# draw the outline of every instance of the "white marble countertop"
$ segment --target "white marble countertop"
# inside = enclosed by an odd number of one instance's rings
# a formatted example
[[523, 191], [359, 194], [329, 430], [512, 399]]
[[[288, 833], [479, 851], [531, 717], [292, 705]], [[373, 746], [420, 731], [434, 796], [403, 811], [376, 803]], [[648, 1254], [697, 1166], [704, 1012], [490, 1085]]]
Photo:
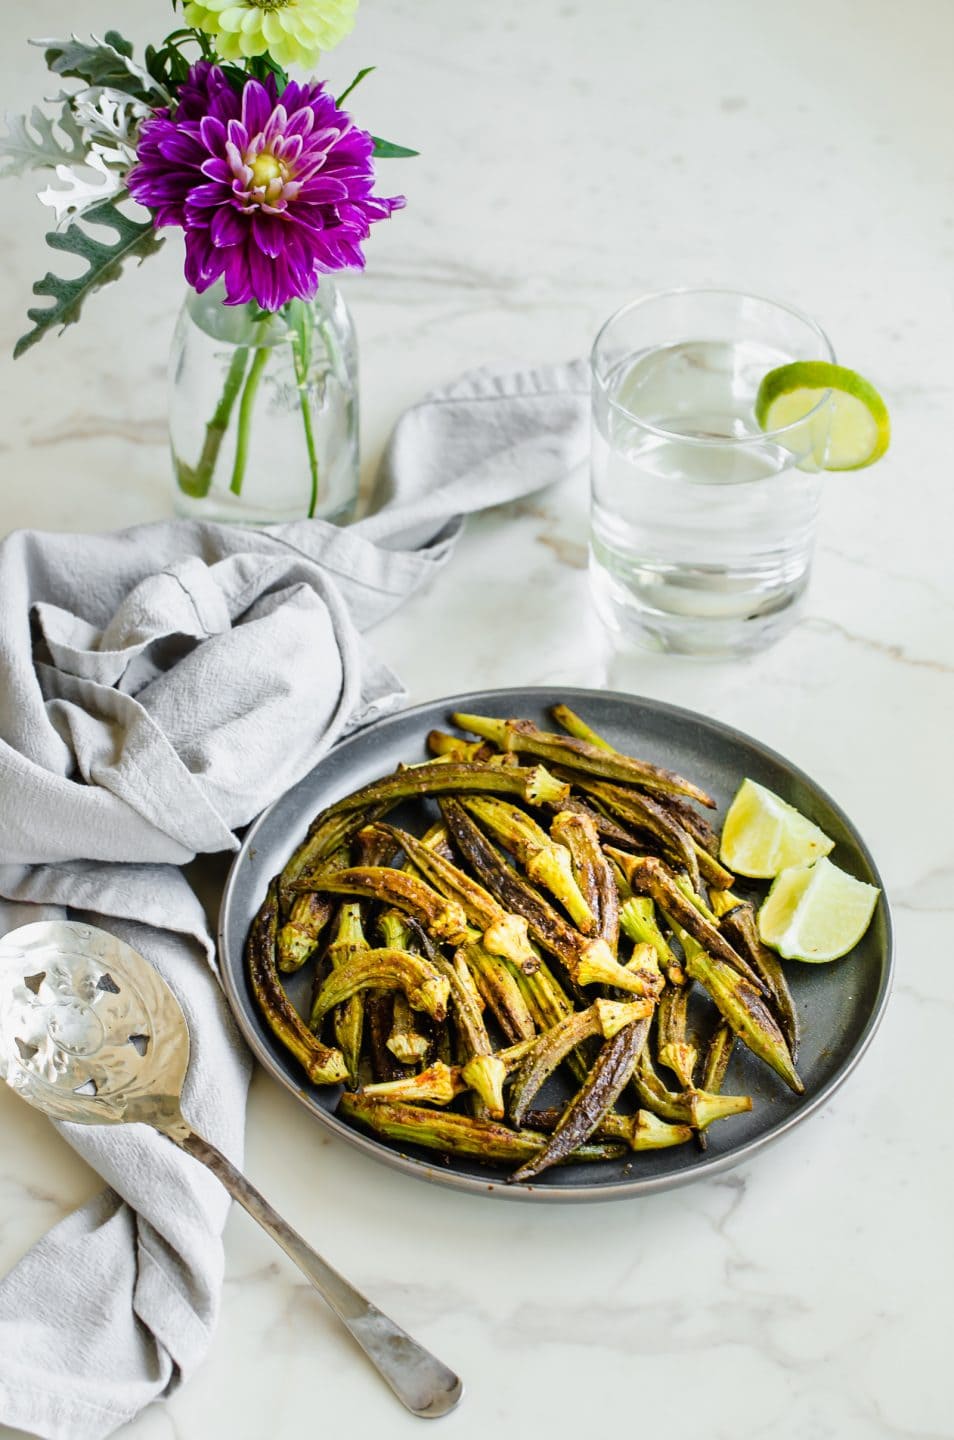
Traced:
[[[898, 980], [884, 1026], [855, 1076], [812, 1121], [729, 1176], [641, 1201], [595, 1207], [522, 1207], [439, 1190], [384, 1169], [318, 1130], [288, 1094], [257, 1075], [248, 1116], [247, 1172], [335, 1263], [467, 1377], [467, 1399], [439, 1432], [449, 1440], [499, 1433], [567, 1437], [622, 1422], [648, 1434], [813, 1440], [954, 1435], [947, 1381], [952, 1320], [951, 1138], [946, 1113], [946, 1035], [954, 999], [949, 932], [954, 874], [948, 741], [954, 707], [954, 587], [950, 554], [954, 211], [952, 170], [954, 10], [949, 0], [808, 0], [796, 7], [734, 1], [540, 0], [495, 7], [444, 0], [364, 0], [358, 31], [328, 62], [334, 81], [376, 62], [360, 101], [370, 126], [424, 152], [396, 175], [409, 209], [372, 238], [369, 273], [346, 284], [363, 348], [363, 452], [370, 467], [398, 411], [427, 388], [479, 362], [564, 359], [584, 351], [599, 321], [633, 294], [673, 284], [715, 282], [782, 297], [820, 318], [845, 362], [870, 372], [892, 405], [894, 449], [873, 472], [829, 479], [807, 613], [778, 648], [745, 663], [696, 665], [667, 658], [617, 659], [609, 655], [586, 599], [584, 481], [472, 522], [450, 570], [374, 636], [415, 701], [487, 684], [601, 684], [684, 703], [746, 729], [811, 772], [860, 825], [885, 875], [898, 932]], [[163, 367], [182, 286], [177, 245], [92, 303], [81, 326], [11, 362], [33, 280], [47, 269], [41, 209], [21, 182], [3, 189], [4, 286], [0, 298], [2, 527], [111, 528], [169, 513]], [[316, 1429], [411, 1438], [423, 1431], [395, 1405], [292, 1268], [240, 1212], [226, 1231], [228, 1270], [220, 1327], [209, 1360], [189, 1385], [121, 1432], [131, 1440], [288, 1440]], [[0, 1093], [0, 1270], [99, 1184], [44, 1121]], [[47, 84], [40, 57], [20, 47], [27, 35], [121, 28], [143, 40], [164, 7], [148, 0], [37, 0], [4, 16], [3, 102], [21, 111]]]

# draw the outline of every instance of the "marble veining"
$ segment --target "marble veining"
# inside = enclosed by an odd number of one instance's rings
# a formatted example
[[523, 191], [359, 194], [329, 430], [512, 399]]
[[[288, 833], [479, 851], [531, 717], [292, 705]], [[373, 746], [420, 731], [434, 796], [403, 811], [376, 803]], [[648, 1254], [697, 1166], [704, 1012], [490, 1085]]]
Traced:
[[[818, 316], [844, 362], [870, 372], [893, 409], [894, 446], [881, 466], [826, 483], [812, 584], [802, 620], [775, 650], [734, 665], [614, 652], [587, 603], [585, 475], [471, 521], [451, 567], [371, 637], [417, 701], [484, 686], [549, 683], [614, 687], [697, 708], [753, 734], [811, 772], [858, 823], [886, 876], [898, 934], [898, 983], [881, 1032], [849, 1084], [809, 1122], [732, 1174], [631, 1204], [539, 1211], [439, 1190], [382, 1168], [322, 1131], [262, 1074], [252, 1082], [246, 1170], [291, 1222], [384, 1309], [462, 1374], [468, 1394], [439, 1432], [449, 1440], [500, 1434], [573, 1440], [628, 1419], [635, 1433], [715, 1440], [952, 1440], [954, 1425], [946, 1380], [954, 1318], [953, 1144], [946, 1103], [951, 1074], [945, 1039], [954, 997], [950, 739], [954, 661], [950, 416], [954, 414], [951, 168], [953, 9], [949, 1], [811, 0], [755, 10], [749, 0], [652, 5], [629, 0], [525, 0], [521, 6], [466, 6], [459, 0], [363, 0], [357, 31], [327, 62], [333, 88], [376, 63], [360, 94], [360, 115], [374, 131], [422, 150], [420, 159], [383, 172], [410, 204], [368, 244], [369, 271], [344, 282], [362, 346], [362, 448], [369, 477], [399, 411], [472, 365], [552, 362], [585, 354], [602, 319], [636, 293], [677, 284], [721, 283], [779, 297]], [[110, 528], [167, 516], [170, 508], [165, 440], [164, 362], [183, 291], [180, 241], [92, 302], [81, 324], [12, 363], [33, 281], [47, 269], [42, 213], [25, 180], [4, 189], [4, 290], [0, 301], [1, 527]], [[303, 1281], [241, 1212], [226, 1228], [227, 1272], [219, 1327], [208, 1360], [186, 1386], [121, 1431], [123, 1440], [291, 1440], [314, 1430], [412, 1440], [423, 1428], [397, 1406]], [[0, 1092], [0, 1267], [10, 1267], [38, 1235], [97, 1188], [97, 1180], [36, 1113]], [[3, 105], [24, 110], [49, 85], [26, 36], [121, 27], [140, 43], [156, 30], [157, 0], [37, 0], [4, 16]]]

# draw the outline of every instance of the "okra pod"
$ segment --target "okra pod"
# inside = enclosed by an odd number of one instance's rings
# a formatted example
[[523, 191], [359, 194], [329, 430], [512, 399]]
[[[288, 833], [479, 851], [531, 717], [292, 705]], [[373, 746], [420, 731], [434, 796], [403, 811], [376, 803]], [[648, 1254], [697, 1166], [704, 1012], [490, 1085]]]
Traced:
[[[363, 1033], [365, 1008], [363, 994], [352, 995], [335, 1011], [333, 1020], [335, 1036], [346, 1062], [352, 1084], [357, 1083]], [[337, 968], [354, 954], [370, 948], [364, 935], [360, 904], [350, 902], [340, 905], [335, 934], [327, 952], [332, 968]]]
[[464, 807], [493, 838], [518, 860], [534, 883], [544, 887], [562, 904], [581, 934], [592, 935], [597, 927], [597, 919], [577, 885], [569, 852], [566, 848], [550, 838], [540, 826], [517, 807], [495, 798], [467, 798], [462, 801]]
[[655, 904], [649, 896], [638, 895], [628, 900], [621, 906], [620, 917], [621, 927], [626, 935], [637, 945], [649, 944], [653, 947], [660, 966], [670, 982], [675, 985], [683, 984], [685, 980], [684, 972], [673, 951], [663, 936], [655, 917]]
[[563, 782], [558, 782], [541, 763], [526, 767], [465, 761], [445, 763], [435, 761], [403, 769], [370, 784], [338, 801], [324, 812], [330, 820], [343, 813], [384, 804], [391, 808], [403, 800], [416, 796], [454, 793], [459, 794], [484, 791], [495, 794], [514, 794], [530, 804], [562, 800], [570, 788]]
[[303, 1022], [285, 992], [277, 970], [276, 955], [279, 906], [278, 895], [278, 878], [269, 885], [265, 900], [251, 928], [247, 945], [247, 965], [251, 987], [260, 1010], [273, 1034], [300, 1063], [311, 1081], [317, 1085], [338, 1083], [348, 1079], [348, 1070], [341, 1052], [322, 1044]]
[[[516, 1162], [531, 1158], [546, 1146], [549, 1137], [528, 1131], [515, 1131], [500, 1122], [478, 1120], [469, 1116], [345, 1092], [339, 1101], [338, 1113], [387, 1138], [432, 1149], [451, 1155], [465, 1156], [487, 1161]], [[579, 1147], [567, 1160], [581, 1162], [620, 1158], [625, 1152], [624, 1145], [601, 1142]]]
[[[597, 1138], [626, 1143], [632, 1151], [641, 1151], [668, 1148], [686, 1143], [694, 1136], [691, 1126], [681, 1124], [673, 1125], [662, 1120], [649, 1110], [640, 1109], [631, 1115], [624, 1115], [614, 1110], [607, 1110], [593, 1133]], [[555, 1130], [563, 1111], [552, 1107], [545, 1110], [534, 1110], [529, 1113], [528, 1120], [531, 1128], [551, 1133]]]
[[701, 883], [699, 862], [693, 839], [678, 821], [651, 796], [634, 789], [626, 789], [604, 782], [585, 779], [576, 782], [583, 791], [597, 800], [616, 818], [626, 822], [640, 831], [647, 832], [661, 842], [662, 847], [671, 853], [688, 872], [693, 888], [698, 891]]
[[329, 897], [313, 893], [296, 896], [290, 908], [287, 921], [279, 928], [277, 944], [278, 968], [283, 973], [293, 973], [302, 968], [315, 952], [321, 933], [334, 913], [334, 903]]
[[781, 964], [777, 956], [761, 943], [754, 909], [750, 901], [738, 904], [723, 916], [720, 927], [736, 949], [747, 957], [768, 988], [775, 1014], [789, 1046], [793, 1061], [797, 1058], [799, 1039], [798, 1013]]
[[674, 1072], [683, 1089], [691, 1088], [698, 1050], [688, 1041], [686, 1032], [689, 985], [676, 986], [667, 986], [659, 998], [657, 1013], [658, 1060]]
[[360, 1095], [412, 1103], [432, 1103], [443, 1107], [469, 1088], [461, 1073], [461, 1067], [449, 1065], [437, 1059], [426, 1069], [417, 1074], [409, 1075], [399, 1079], [367, 1085], [362, 1088]]
[[609, 947], [601, 938], [586, 938], [574, 929], [530, 886], [506, 864], [456, 799], [446, 798], [440, 802], [443, 815], [456, 846], [483, 883], [506, 909], [522, 914], [527, 920], [532, 938], [561, 961], [575, 984], [603, 983], [639, 995], [646, 995], [646, 990], [640, 978], [627, 971], [615, 960]]
[[643, 1048], [633, 1076], [633, 1086], [641, 1104], [669, 1123], [689, 1125], [693, 1130], [702, 1131], [717, 1120], [752, 1110], [752, 1102], [750, 1096], [733, 1096], [711, 1093], [694, 1088], [681, 1093], [672, 1093], [667, 1090], [653, 1067], [647, 1048]]
[[432, 846], [402, 830], [386, 826], [388, 832], [428, 883], [442, 895], [460, 905], [467, 920], [481, 931], [484, 947], [492, 953], [511, 960], [522, 968], [535, 969], [539, 961], [529, 942], [527, 922], [524, 917], [505, 911], [488, 891]]
[[312, 1009], [311, 1024], [316, 1031], [326, 1013], [360, 991], [371, 989], [402, 989], [412, 1009], [424, 1011], [437, 1021], [445, 1017], [450, 985], [431, 962], [409, 952], [389, 949], [372, 949], [354, 954], [336, 969], [332, 970], [319, 990]]
[[606, 752], [615, 752], [615, 747], [595, 731], [575, 712], [568, 706], [560, 704], [551, 707], [550, 712], [554, 719], [574, 738]]
[[452, 718], [459, 727], [493, 742], [501, 749], [566, 767], [579, 772], [690, 797], [711, 808], [716, 804], [707, 794], [682, 776], [649, 763], [584, 741], [541, 731], [531, 721], [515, 719], [503, 720], [458, 712]]
[[391, 1053], [402, 1063], [411, 1066], [422, 1064], [431, 1049], [431, 1038], [420, 1029], [418, 1021], [405, 996], [397, 991], [394, 996], [391, 1031], [386, 1044]]
[[574, 1012], [538, 1038], [523, 1060], [515, 1077], [510, 1099], [510, 1116], [519, 1128], [532, 1100], [549, 1077], [570, 1052], [592, 1036], [600, 1035], [608, 1039], [636, 1021], [648, 1020], [652, 1013], [652, 1003], [647, 1001], [615, 1002], [600, 999], [586, 1010]]
[[604, 1043], [581, 1089], [568, 1105], [547, 1144], [534, 1158], [522, 1164], [511, 1177], [513, 1181], [526, 1181], [565, 1159], [589, 1139], [606, 1113], [611, 1110], [633, 1074], [640, 1052], [645, 1044], [650, 1022], [647, 1017], [627, 1024]]
[[551, 825], [551, 835], [569, 850], [576, 880], [597, 920], [597, 932], [610, 948], [613, 955], [617, 954], [619, 938], [619, 893], [611, 867], [601, 849], [596, 825], [590, 817], [583, 814], [566, 811], [557, 815]]
[[611, 856], [620, 867], [634, 890], [649, 896], [710, 954], [745, 977], [756, 991], [762, 992], [766, 988], [748, 963], [734, 950], [716, 926], [706, 919], [686, 896], [661, 862], [649, 857], [636, 857], [610, 849]]
[[416, 917], [434, 938], [458, 945], [467, 937], [467, 919], [462, 907], [455, 901], [446, 899], [421, 880], [406, 872], [383, 866], [354, 866], [338, 872], [324, 873], [296, 882], [304, 888], [316, 888], [328, 893], [369, 898], [402, 910]]
[[279, 878], [279, 893], [282, 916], [287, 915], [296, 898], [295, 885], [305, 874], [319, 869], [339, 850], [347, 846], [362, 827], [383, 815], [390, 807], [389, 803], [375, 806], [357, 807], [349, 814], [321, 811], [312, 823], [303, 842], [296, 849], [284, 867]]
[[435, 757], [451, 758], [452, 760], [487, 763], [496, 753], [494, 748], [482, 740], [468, 741], [461, 737], [434, 729], [429, 732], [427, 739], [428, 748]]
[[511, 1042], [532, 1037], [536, 1031], [535, 1023], [514, 973], [508, 967], [507, 962], [489, 952], [479, 942], [462, 946], [457, 955], [469, 968], [482, 998], [492, 1011], [507, 1039]]
[[729, 1024], [725, 1020], [721, 1020], [712, 1033], [706, 1050], [701, 1079], [702, 1088], [708, 1092], [718, 1094], [722, 1088], [736, 1040], [734, 1032]]
[[784, 1036], [763, 997], [736, 968], [700, 949], [687, 958], [687, 972], [706, 988], [723, 1016], [746, 1046], [764, 1061], [798, 1094], [804, 1093], [804, 1085], [797, 1074]]

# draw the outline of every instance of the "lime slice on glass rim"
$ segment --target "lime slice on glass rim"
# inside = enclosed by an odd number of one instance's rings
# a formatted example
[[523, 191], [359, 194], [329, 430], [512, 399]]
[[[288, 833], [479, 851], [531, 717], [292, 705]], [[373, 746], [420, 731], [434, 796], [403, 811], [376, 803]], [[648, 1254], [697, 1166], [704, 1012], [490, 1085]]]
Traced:
[[831, 471], [855, 470], [871, 465], [885, 454], [890, 442], [890, 421], [887, 407], [873, 385], [852, 369], [824, 361], [798, 361], [773, 369], [761, 380], [755, 403], [755, 417], [761, 428], [768, 431], [784, 428], [802, 419], [831, 392], [833, 400], [828, 457], [824, 468]]
[[789, 867], [806, 864], [825, 856], [833, 849], [835, 842], [811, 821], [769, 789], [746, 777], [740, 786], [727, 812], [721, 836], [720, 858], [729, 869], [740, 875], [755, 878], [773, 878], [781, 871]]
[[880, 893], [879, 888], [858, 880], [824, 857], [811, 865], [791, 867], [779, 873], [758, 913], [758, 927], [761, 940], [785, 958], [817, 963], [838, 959], [854, 948], [869, 926]]

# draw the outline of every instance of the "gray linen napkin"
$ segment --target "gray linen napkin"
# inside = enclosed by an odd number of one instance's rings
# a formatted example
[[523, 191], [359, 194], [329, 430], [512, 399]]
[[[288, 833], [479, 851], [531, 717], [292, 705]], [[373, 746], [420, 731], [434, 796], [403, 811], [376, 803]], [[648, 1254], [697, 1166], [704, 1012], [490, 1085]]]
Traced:
[[[586, 369], [574, 366], [471, 375], [411, 408], [397, 424], [382, 465], [373, 514], [345, 531], [312, 520], [256, 531], [196, 523], [163, 523], [107, 535], [13, 534], [0, 544], [0, 933], [32, 920], [70, 915], [104, 925], [151, 959], [175, 989], [189, 1021], [193, 1054], [183, 1110], [196, 1128], [241, 1164], [248, 1060], [214, 977], [214, 947], [201, 905], [178, 867], [199, 853], [237, 849], [236, 831], [304, 775], [340, 736], [401, 704], [400, 683], [366, 646], [361, 633], [399, 606], [448, 559], [465, 514], [528, 494], [568, 474], [586, 455]], [[0, 1421], [54, 1440], [99, 1440], [188, 1377], [204, 1356], [215, 1323], [223, 1270], [222, 1232], [228, 1209], [227, 1195], [204, 1169], [144, 1126], [104, 1129], [59, 1125], [63, 1137], [103, 1176], [110, 1188], [49, 1232], [0, 1283]]]

